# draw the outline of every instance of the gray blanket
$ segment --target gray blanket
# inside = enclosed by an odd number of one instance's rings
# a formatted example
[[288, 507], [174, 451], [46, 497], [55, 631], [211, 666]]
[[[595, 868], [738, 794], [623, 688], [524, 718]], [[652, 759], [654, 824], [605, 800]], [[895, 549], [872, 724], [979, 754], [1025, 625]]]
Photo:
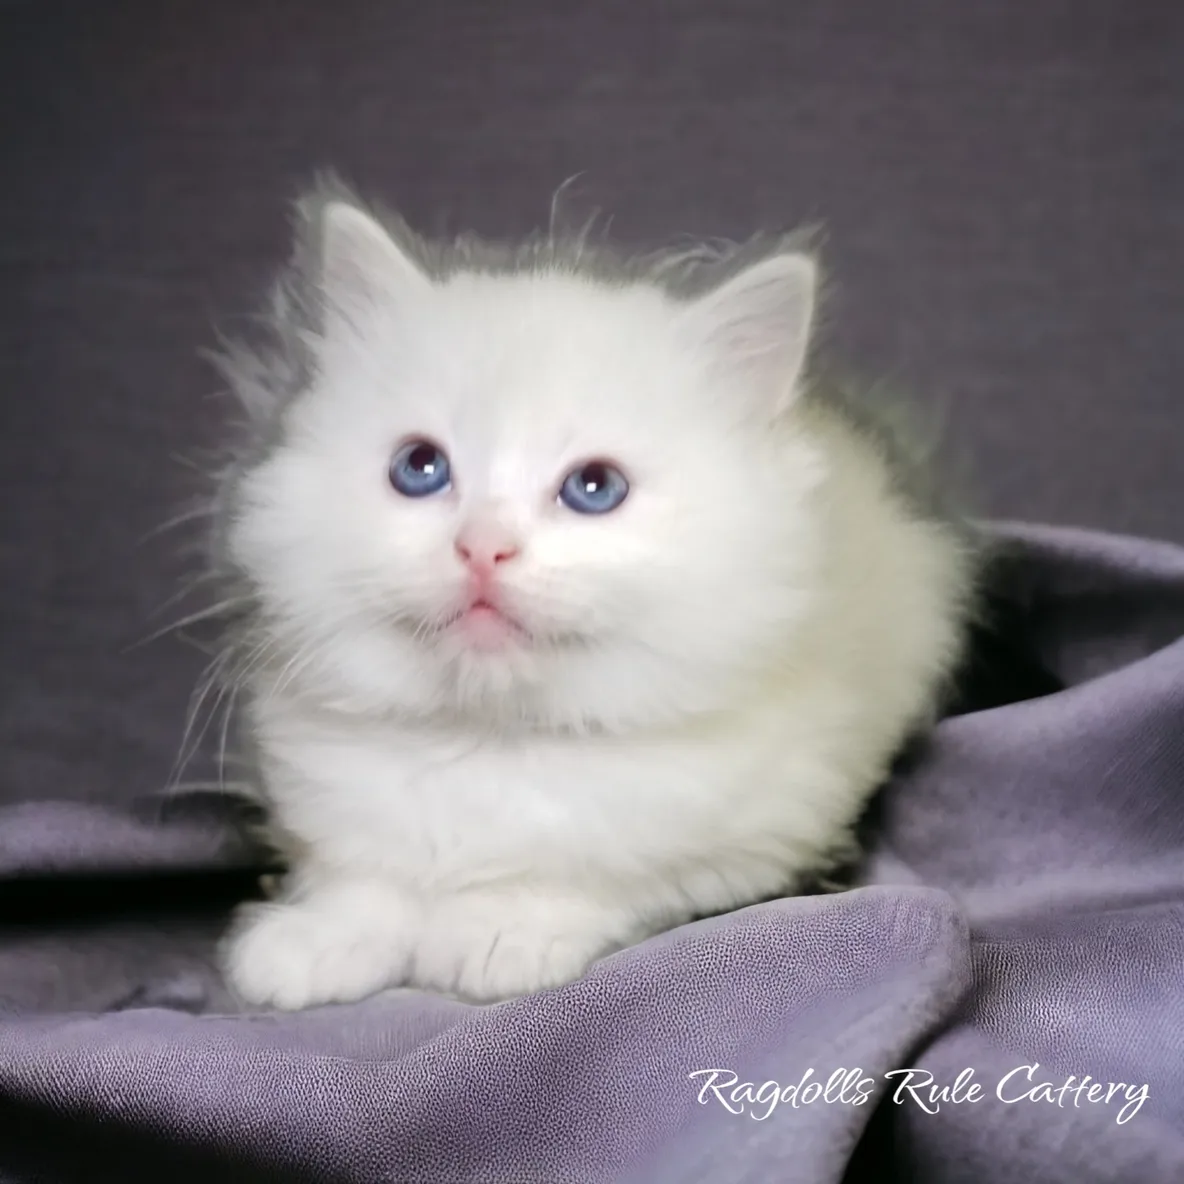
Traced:
[[[22, 904], [43, 918], [34, 932], [7, 926], [0, 950], [0, 994], [25, 1010], [0, 1022], [0, 1180], [296, 1179], [421, 1184], [546, 1182], [842, 1181], [1179, 1182], [1184, 1166], [1184, 639], [1184, 549], [1069, 530], [1011, 528], [996, 604], [963, 700], [921, 750], [908, 754], [869, 815], [870, 858], [850, 890], [767, 903], [690, 925], [605, 960], [565, 989], [486, 1008], [395, 990], [364, 1003], [289, 1016], [233, 1014], [209, 964], [220, 911], [208, 903], [147, 912], [154, 886], [141, 887], [138, 918], [45, 924], [46, 899], [28, 890]], [[132, 859], [146, 837], [96, 812], [26, 805], [16, 823], [30, 846], [85, 842]]]

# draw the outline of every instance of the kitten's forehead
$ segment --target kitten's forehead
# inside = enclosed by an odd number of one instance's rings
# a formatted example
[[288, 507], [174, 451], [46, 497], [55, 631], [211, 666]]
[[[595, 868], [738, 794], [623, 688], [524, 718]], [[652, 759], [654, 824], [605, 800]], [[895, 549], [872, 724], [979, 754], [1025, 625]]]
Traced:
[[507, 276], [460, 274], [441, 286], [430, 314], [437, 318], [432, 361], [449, 366], [451, 399], [475, 421], [494, 426], [508, 419], [535, 423], [541, 430], [594, 414], [611, 419], [635, 409], [640, 393], [655, 399], [680, 379], [677, 370], [685, 361], [678, 348], [678, 310], [664, 294], [644, 285], [614, 288], [569, 274], [539, 272]]
[[[637, 474], [687, 461], [694, 449], [714, 447], [720, 428], [731, 425], [705, 376], [695, 341], [685, 333], [685, 307], [663, 291], [645, 283], [611, 284], [570, 273], [539, 270], [517, 274], [458, 273], [420, 288], [414, 297], [372, 322], [365, 339], [353, 338], [330, 366], [313, 417], [349, 450], [362, 439], [388, 447], [398, 440], [424, 435], [446, 448], [469, 487], [535, 490], [540, 481], [553, 481], [567, 465], [592, 459], [615, 460]], [[348, 400], [360, 414], [342, 414], [342, 400]]]

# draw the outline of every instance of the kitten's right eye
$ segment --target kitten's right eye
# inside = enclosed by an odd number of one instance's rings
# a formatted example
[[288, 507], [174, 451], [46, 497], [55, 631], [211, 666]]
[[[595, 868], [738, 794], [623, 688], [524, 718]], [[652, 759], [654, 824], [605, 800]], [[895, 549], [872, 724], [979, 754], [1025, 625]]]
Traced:
[[433, 443], [423, 440], [413, 440], [398, 450], [390, 463], [389, 476], [390, 483], [399, 493], [412, 498], [421, 498], [445, 491], [451, 485], [451, 474], [450, 463], [445, 453]]
[[629, 493], [629, 484], [624, 475], [612, 465], [601, 461], [591, 461], [573, 470], [565, 477], [559, 492], [559, 500], [569, 508], [577, 513], [589, 515], [599, 515], [608, 513], [620, 506]]

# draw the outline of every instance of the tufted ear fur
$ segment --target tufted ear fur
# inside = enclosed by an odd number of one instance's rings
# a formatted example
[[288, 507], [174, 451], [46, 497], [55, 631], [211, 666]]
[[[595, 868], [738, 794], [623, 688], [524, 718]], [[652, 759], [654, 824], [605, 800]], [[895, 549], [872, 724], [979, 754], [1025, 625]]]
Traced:
[[431, 281], [411, 254], [387, 232], [379, 222], [361, 209], [343, 200], [335, 199], [324, 205], [318, 214], [319, 270], [317, 278], [324, 309], [326, 335], [354, 323], [377, 310], [395, 308], [403, 301], [422, 293]]
[[770, 416], [776, 416], [794, 401], [806, 359], [816, 304], [817, 268], [812, 258], [794, 251], [772, 255], [752, 264], [692, 303], [688, 309], [691, 331], [721, 366], [733, 373], [760, 400]]

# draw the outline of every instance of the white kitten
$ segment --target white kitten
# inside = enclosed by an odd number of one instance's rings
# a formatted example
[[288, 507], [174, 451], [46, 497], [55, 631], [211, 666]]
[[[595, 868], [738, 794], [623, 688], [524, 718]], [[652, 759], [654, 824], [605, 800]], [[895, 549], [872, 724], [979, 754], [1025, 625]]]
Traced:
[[291, 870], [277, 902], [243, 910], [223, 950], [229, 981], [246, 1001], [289, 1008], [358, 998], [391, 984], [411, 984], [487, 1001], [566, 982], [602, 955], [698, 915], [789, 892], [830, 863], [909, 732], [925, 723], [959, 650], [972, 573], [966, 535], [907, 492], [890, 439], [802, 379], [815, 299], [815, 265], [785, 239], [732, 252], [613, 262], [603, 251], [541, 239], [505, 252], [473, 242], [429, 247], [393, 219], [384, 224], [343, 194], [321, 194], [304, 204], [305, 237], [275, 305], [276, 342], [268, 353], [232, 352], [224, 366], [252, 419], [251, 440], [222, 487], [221, 569], [247, 610], [228, 640], [227, 675], [244, 693], [243, 726], [258, 761], [259, 788]]

